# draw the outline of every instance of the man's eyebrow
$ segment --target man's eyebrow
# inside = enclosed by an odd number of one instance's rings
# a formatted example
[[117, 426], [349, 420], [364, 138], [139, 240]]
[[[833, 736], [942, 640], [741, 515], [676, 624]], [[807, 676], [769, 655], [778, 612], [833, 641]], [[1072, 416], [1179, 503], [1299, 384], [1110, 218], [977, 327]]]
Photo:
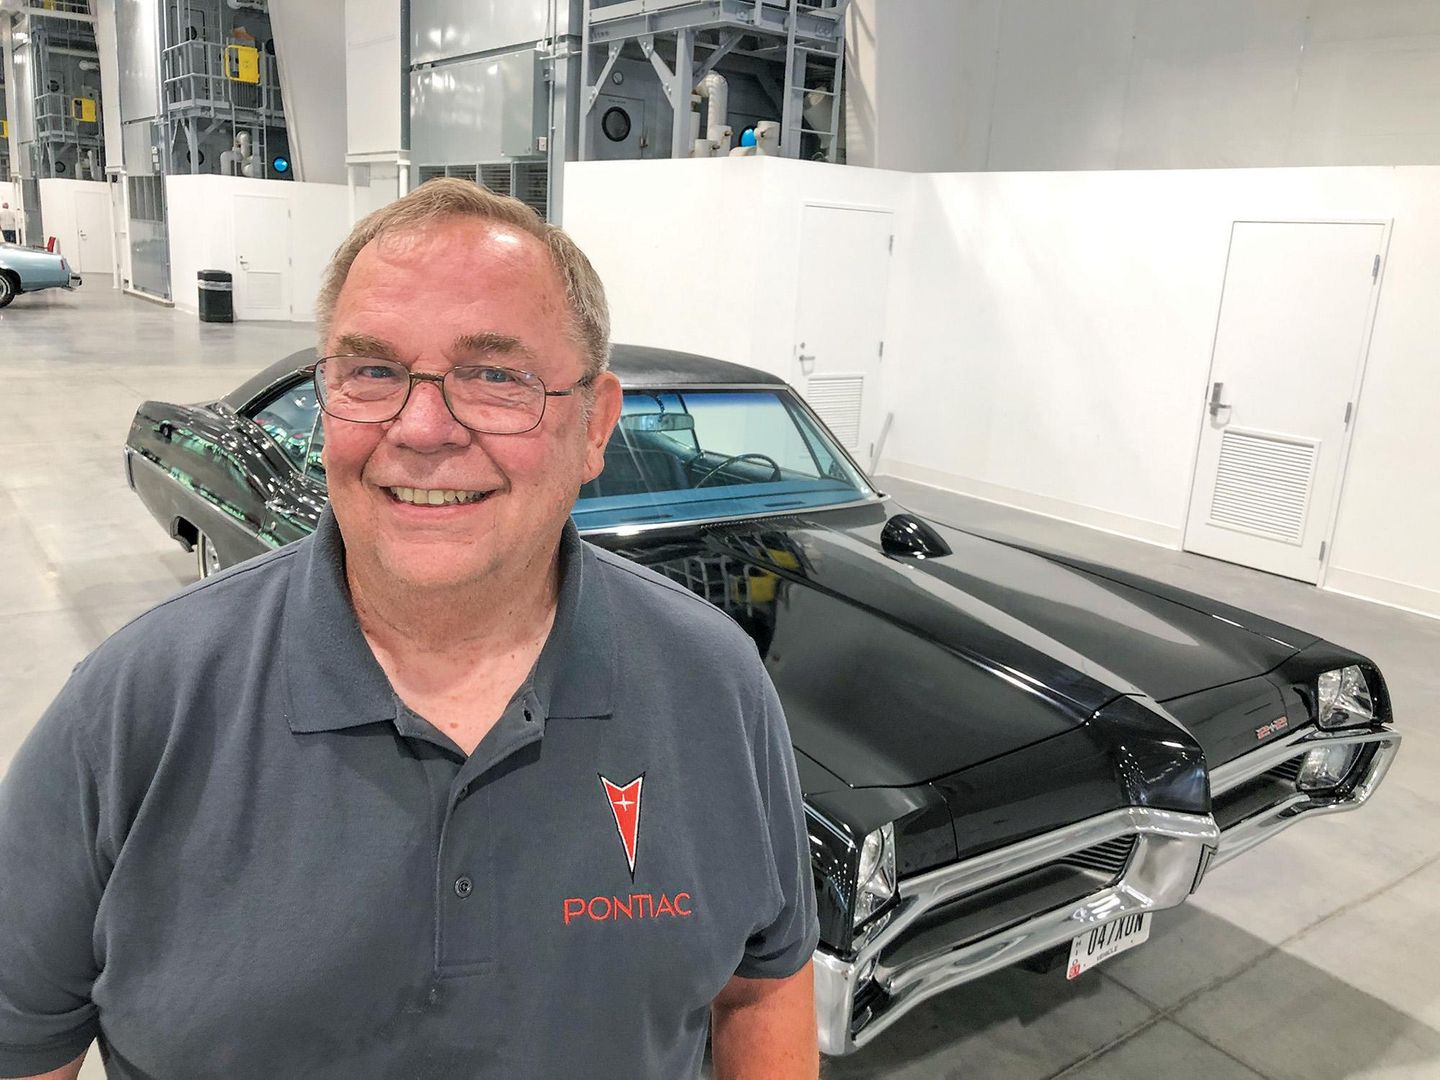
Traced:
[[396, 359], [397, 351], [390, 343], [372, 335], [361, 333], [345, 333], [336, 338], [335, 346], [340, 354], [363, 356], [387, 359]]
[[532, 360], [535, 355], [532, 349], [517, 338], [503, 333], [486, 331], [458, 336], [453, 342], [452, 349], [455, 354], [481, 355]]

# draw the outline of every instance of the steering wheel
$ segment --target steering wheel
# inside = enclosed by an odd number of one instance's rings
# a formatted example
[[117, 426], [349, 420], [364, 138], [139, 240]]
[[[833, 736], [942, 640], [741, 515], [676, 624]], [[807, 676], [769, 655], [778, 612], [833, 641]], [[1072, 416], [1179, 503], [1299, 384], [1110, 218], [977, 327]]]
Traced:
[[731, 456], [726, 458], [708, 471], [694, 484], [695, 488], [702, 487], [713, 477], [733, 463], [743, 460], [752, 459], [758, 459], [770, 465], [774, 474], [769, 478], [769, 482], [780, 481], [783, 477], [782, 469], [774, 459], [762, 453], [751, 452]]

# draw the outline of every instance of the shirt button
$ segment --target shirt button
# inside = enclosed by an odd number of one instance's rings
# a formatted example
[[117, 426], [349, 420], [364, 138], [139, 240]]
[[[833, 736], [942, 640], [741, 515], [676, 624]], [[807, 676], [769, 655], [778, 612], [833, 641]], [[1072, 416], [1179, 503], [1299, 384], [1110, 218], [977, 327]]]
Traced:
[[531, 710], [527, 708], [524, 711], [524, 720], [528, 723], [533, 722], [533, 716]]
[[473, 891], [473, 880], [467, 876], [461, 876], [454, 881], [454, 890], [457, 896], [462, 900], [470, 896]]

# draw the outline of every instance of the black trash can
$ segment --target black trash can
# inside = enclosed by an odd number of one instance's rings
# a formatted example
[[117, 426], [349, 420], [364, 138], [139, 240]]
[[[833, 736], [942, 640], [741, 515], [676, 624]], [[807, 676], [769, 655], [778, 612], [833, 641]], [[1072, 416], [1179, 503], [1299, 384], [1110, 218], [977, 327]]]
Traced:
[[199, 304], [199, 317], [202, 322], [234, 322], [233, 295], [233, 278], [231, 273], [218, 270], [202, 270], [197, 273]]

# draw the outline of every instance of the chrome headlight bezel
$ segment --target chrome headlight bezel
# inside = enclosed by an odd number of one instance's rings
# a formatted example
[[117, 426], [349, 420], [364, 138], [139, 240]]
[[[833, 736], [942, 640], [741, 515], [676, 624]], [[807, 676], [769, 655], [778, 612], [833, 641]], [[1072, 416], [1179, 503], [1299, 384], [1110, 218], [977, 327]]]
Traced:
[[1317, 678], [1315, 686], [1316, 724], [1325, 731], [1372, 724], [1375, 719], [1375, 696], [1364, 670], [1357, 664], [1324, 672]]
[[866, 836], [857, 854], [857, 875], [852, 926], [857, 929], [883, 910], [896, 896], [898, 884], [893, 823], [887, 823]]

